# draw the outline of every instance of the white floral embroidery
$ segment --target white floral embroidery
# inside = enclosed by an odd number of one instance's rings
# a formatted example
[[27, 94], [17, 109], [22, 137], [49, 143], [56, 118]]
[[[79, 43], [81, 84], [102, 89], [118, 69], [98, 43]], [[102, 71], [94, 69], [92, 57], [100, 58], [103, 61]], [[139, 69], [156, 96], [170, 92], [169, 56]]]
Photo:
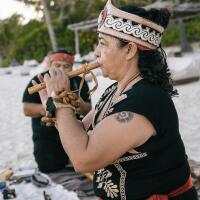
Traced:
[[113, 198], [118, 197], [119, 190], [117, 185], [114, 184], [111, 179], [112, 174], [109, 170], [105, 170], [104, 168], [100, 170], [99, 169], [97, 173], [97, 177], [96, 181], [98, 184], [97, 188], [102, 189], [104, 189], [107, 194], [107, 197], [109, 197], [113, 199]]
[[[96, 117], [95, 117], [99, 111], [99, 110], [103, 109], [102, 108], [106, 103], [111, 96], [112, 94], [116, 89], [117, 85], [115, 84], [113, 85], [109, 88], [105, 90], [104, 94], [102, 96], [99, 100], [95, 107], [95, 111], [92, 123], [92, 126], [94, 129], [95, 125], [95, 121]], [[103, 99], [104, 97], [104, 101]]]
[[114, 165], [116, 163], [127, 162], [127, 161], [140, 159], [145, 157], [149, 155], [145, 152], [146, 153], [141, 153], [129, 156], [127, 156], [117, 159], [114, 163], [113, 161]]
[[114, 108], [111, 107], [109, 110], [107, 110], [104, 117], [108, 116], [112, 111], [113, 113]]
[[134, 26], [130, 20], [127, 20], [125, 23], [124, 20], [121, 18], [116, 18], [112, 15], [110, 14], [108, 15], [107, 15], [105, 20], [104, 22], [104, 26], [115, 30], [133, 36], [149, 43], [158, 47], [159, 47], [160, 43], [161, 43], [162, 35], [161, 33], [155, 30], [151, 31], [152, 30], [148, 27], [143, 28], [142, 24], [135, 24]]
[[126, 172], [119, 163], [114, 165], [116, 167], [120, 174], [120, 184], [119, 182], [120, 186], [120, 192], [121, 200], [126, 200], [126, 196], [125, 185], [126, 176]]
[[115, 100], [113, 105], [114, 105], [122, 101], [127, 98], [127, 94], [123, 94], [121, 95]]
[[114, 96], [110, 103], [109, 109], [106, 111], [105, 116], [107, 116], [111, 113], [112, 113], [114, 109], [113, 106], [127, 98], [127, 95], [125, 94], [123, 94], [119, 96]]

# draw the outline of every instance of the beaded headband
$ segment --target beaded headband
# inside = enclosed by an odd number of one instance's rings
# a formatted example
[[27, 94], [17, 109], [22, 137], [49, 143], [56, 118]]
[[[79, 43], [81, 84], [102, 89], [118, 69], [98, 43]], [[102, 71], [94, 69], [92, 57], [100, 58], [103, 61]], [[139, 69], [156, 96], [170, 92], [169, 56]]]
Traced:
[[145, 47], [145, 49], [157, 49], [160, 45], [164, 29], [163, 27], [151, 21], [141, 17], [121, 10], [112, 5], [112, 4], [111, 0], [108, 0], [108, 1], [105, 7], [102, 11], [99, 16], [98, 23], [98, 32], [99, 32], [114, 36], [121, 39], [133, 42], [143, 47]]

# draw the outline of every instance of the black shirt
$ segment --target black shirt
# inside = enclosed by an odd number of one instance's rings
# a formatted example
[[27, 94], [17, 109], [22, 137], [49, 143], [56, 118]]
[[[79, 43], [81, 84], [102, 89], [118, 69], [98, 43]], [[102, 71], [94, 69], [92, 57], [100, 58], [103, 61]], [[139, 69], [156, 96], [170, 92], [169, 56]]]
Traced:
[[[166, 194], [176, 189], [184, 184], [189, 177], [190, 171], [185, 150], [179, 131], [178, 116], [171, 97], [165, 91], [143, 79], [134, 84], [132, 88], [121, 95], [120, 100], [113, 105], [106, 113], [105, 117], [121, 111], [130, 111], [145, 116], [152, 124], [156, 130], [156, 136], [152, 136], [149, 140], [142, 145], [134, 149], [136, 152], [130, 151], [124, 154], [124, 155], [108, 166], [95, 172], [94, 179], [94, 189], [97, 196], [107, 200], [142, 200], [154, 194]], [[104, 93], [95, 108], [96, 112], [92, 126], [88, 130], [92, 130], [98, 123], [97, 119], [102, 108], [108, 99], [107, 97], [115, 91], [118, 84], [114, 83]], [[125, 134], [124, 130], [121, 134]]]
[[[61, 143], [57, 129], [54, 127], [47, 127], [41, 124], [41, 117], [36, 117], [38, 118], [32, 118], [32, 125], [33, 135], [32, 137], [34, 145], [34, 156], [39, 168], [42, 172], [50, 172], [58, 170], [63, 169], [68, 162], [68, 157], [63, 148]], [[32, 103], [36, 103], [41, 104], [41, 101], [38, 93], [35, 93], [31, 95], [28, 92], [28, 88], [32, 86], [32, 85], [31, 81], [30, 81], [25, 90], [23, 96], [23, 102]], [[88, 93], [89, 89], [87, 84], [88, 83], [84, 82], [81, 92], [81, 95], [82, 99], [86, 102], [90, 102], [90, 96]], [[76, 77], [71, 79], [70, 80], [71, 86], [71, 90], [78, 90], [81, 79], [81, 77]], [[38, 83], [39, 82], [37, 76], [36, 76], [31, 79], [31, 80], [35, 79]], [[82, 117], [78, 115], [77, 118], [79, 119]], [[41, 74], [43, 75], [47, 72], [45, 72]]]

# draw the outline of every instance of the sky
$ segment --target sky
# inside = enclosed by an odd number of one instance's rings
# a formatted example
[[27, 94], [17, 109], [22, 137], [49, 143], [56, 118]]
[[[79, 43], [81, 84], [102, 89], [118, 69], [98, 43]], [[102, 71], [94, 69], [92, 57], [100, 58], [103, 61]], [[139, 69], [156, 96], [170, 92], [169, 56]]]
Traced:
[[13, 0], [0, 0], [0, 19], [4, 19], [9, 17], [13, 14], [15, 13], [22, 14], [24, 18], [23, 24], [29, 21], [30, 19], [35, 18], [37, 17], [37, 13], [35, 12], [33, 7], [28, 7], [23, 4], [23, 3]]

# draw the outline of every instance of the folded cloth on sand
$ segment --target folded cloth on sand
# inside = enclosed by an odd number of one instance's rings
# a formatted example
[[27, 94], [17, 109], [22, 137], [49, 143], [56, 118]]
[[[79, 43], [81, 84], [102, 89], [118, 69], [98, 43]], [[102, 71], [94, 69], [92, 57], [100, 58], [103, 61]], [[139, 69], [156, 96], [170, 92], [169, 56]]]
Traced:
[[[57, 171], [52, 173], [48, 173], [48, 175], [54, 183], [59, 184], [60, 184], [65, 188], [70, 191], [75, 191], [78, 195], [79, 197], [88, 197], [87, 199], [88, 199], [95, 199], [91, 197], [95, 197], [93, 189], [93, 185], [91, 181], [86, 177], [82, 174], [76, 172], [71, 164], [68, 164], [65, 168], [65, 169]], [[83, 199], [86, 200], [86, 199], [86, 198]], [[89, 198], [90, 197], [92, 198]]]

